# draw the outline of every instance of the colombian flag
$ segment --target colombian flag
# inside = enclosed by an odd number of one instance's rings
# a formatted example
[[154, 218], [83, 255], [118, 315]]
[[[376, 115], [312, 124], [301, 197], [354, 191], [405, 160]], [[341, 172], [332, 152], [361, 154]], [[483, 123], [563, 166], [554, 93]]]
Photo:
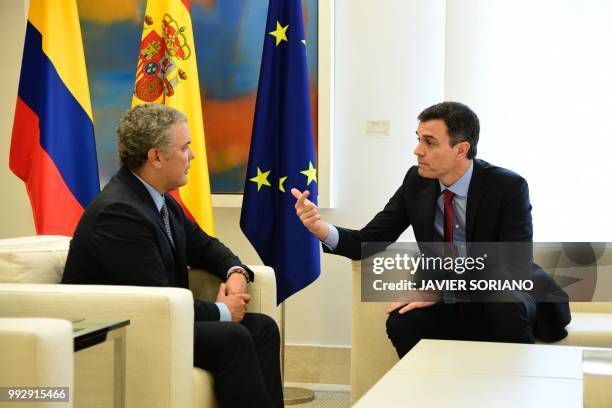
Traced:
[[206, 154], [199, 82], [193, 33], [188, 0], [149, 0], [146, 7], [143, 32], [139, 54], [132, 107], [145, 103], [160, 103], [174, 108], [184, 113], [188, 119], [188, 124], [191, 135], [191, 148], [195, 154], [195, 158], [191, 163], [188, 184], [172, 194], [181, 204], [187, 215], [198, 223], [198, 225], [210, 235], [214, 235], [214, 229], [208, 169]]
[[76, 0], [30, 0], [30, 6], [12, 136], [9, 164], [12, 171], [25, 182], [32, 208], [37, 234], [58, 234], [71, 236], [84, 209], [99, 191], [99, 182], [90, 99]]

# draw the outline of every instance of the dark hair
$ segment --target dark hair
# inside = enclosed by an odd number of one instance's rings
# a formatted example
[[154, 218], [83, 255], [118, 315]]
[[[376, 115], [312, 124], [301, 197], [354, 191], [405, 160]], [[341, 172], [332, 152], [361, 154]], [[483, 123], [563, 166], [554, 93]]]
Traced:
[[466, 105], [456, 102], [443, 102], [427, 108], [419, 114], [418, 119], [421, 123], [431, 120], [440, 119], [444, 121], [447, 127], [450, 138], [450, 144], [453, 146], [461, 142], [466, 141], [471, 145], [466, 157], [469, 159], [476, 157], [480, 129], [479, 120], [476, 114]]

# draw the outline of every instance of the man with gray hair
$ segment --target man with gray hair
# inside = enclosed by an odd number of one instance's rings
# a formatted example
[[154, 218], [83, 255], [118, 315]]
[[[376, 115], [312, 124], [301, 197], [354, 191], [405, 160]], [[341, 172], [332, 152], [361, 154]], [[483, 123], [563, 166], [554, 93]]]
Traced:
[[206, 269], [223, 279], [215, 303], [194, 301], [194, 364], [211, 372], [215, 378], [214, 389], [220, 407], [281, 407], [283, 403], [279, 356], [280, 336], [274, 320], [262, 314], [245, 312], [250, 297], [247, 293], [247, 284], [254, 279], [252, 271], [218, 240], [208, 235], [186, 216], [179, 205], [168, 192], [186, 184], [190, 161], [194, 159], [186, 117], [180, 112], [164, 105], [145, 104], [128, 111], [120, 121], [117, 131], [119, 156], [123, 166], [83, 213], [72, 239], [63, 276], [62, 283], [189, 287], [187, 266]]

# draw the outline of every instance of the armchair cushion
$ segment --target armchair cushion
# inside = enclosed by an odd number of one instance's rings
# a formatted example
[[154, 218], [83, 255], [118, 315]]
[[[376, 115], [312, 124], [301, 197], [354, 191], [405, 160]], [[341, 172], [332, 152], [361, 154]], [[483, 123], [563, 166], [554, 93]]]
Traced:
[[65, 236], [37, 236], [33, 237], [24, 237], [0, 240], [0, 282], [7, 283], [59, 283], [61, 279], [69, 246], [70, 238]]
[[553, 343], [554, 344], [573, 346], [592, 347], [601, 347], [608, 348], [612, 347], [612, 303], [608, 303], [610, 310], [608, 313], [589, 313], [581, 312], [573, 313], [573, 319], [567, 327], [569, 335], [560, 341]]

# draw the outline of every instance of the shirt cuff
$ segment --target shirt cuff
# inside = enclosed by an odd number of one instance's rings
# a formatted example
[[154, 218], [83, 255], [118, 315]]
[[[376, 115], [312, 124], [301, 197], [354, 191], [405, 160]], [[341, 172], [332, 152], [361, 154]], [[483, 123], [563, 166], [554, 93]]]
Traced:
[[[247, 271], [241, 266], [234, 266], [230, 268], [229, 269], [226, 274], [226, 279], [228, 279], [229, 278], [233, 271], [238, 270], [244, 271], [245, 277], [246, 277], [249, 275]], [[247, 282], [248, 284], [250, 280], [251, 279], [247, 278]]]
[[328, 224], [329, 233], [327, 237], [323, 242], [330, 250], [334, 251], [337, 247], [339, 240], [339, 233], [337, 229], [334, 225]]
[[230, 322], [232, 321], [231, 316], [231, 314], [227, 305], [221, 302], [215, 302], [215, 304], [218, 308], [220, 317], [219, 321]]

